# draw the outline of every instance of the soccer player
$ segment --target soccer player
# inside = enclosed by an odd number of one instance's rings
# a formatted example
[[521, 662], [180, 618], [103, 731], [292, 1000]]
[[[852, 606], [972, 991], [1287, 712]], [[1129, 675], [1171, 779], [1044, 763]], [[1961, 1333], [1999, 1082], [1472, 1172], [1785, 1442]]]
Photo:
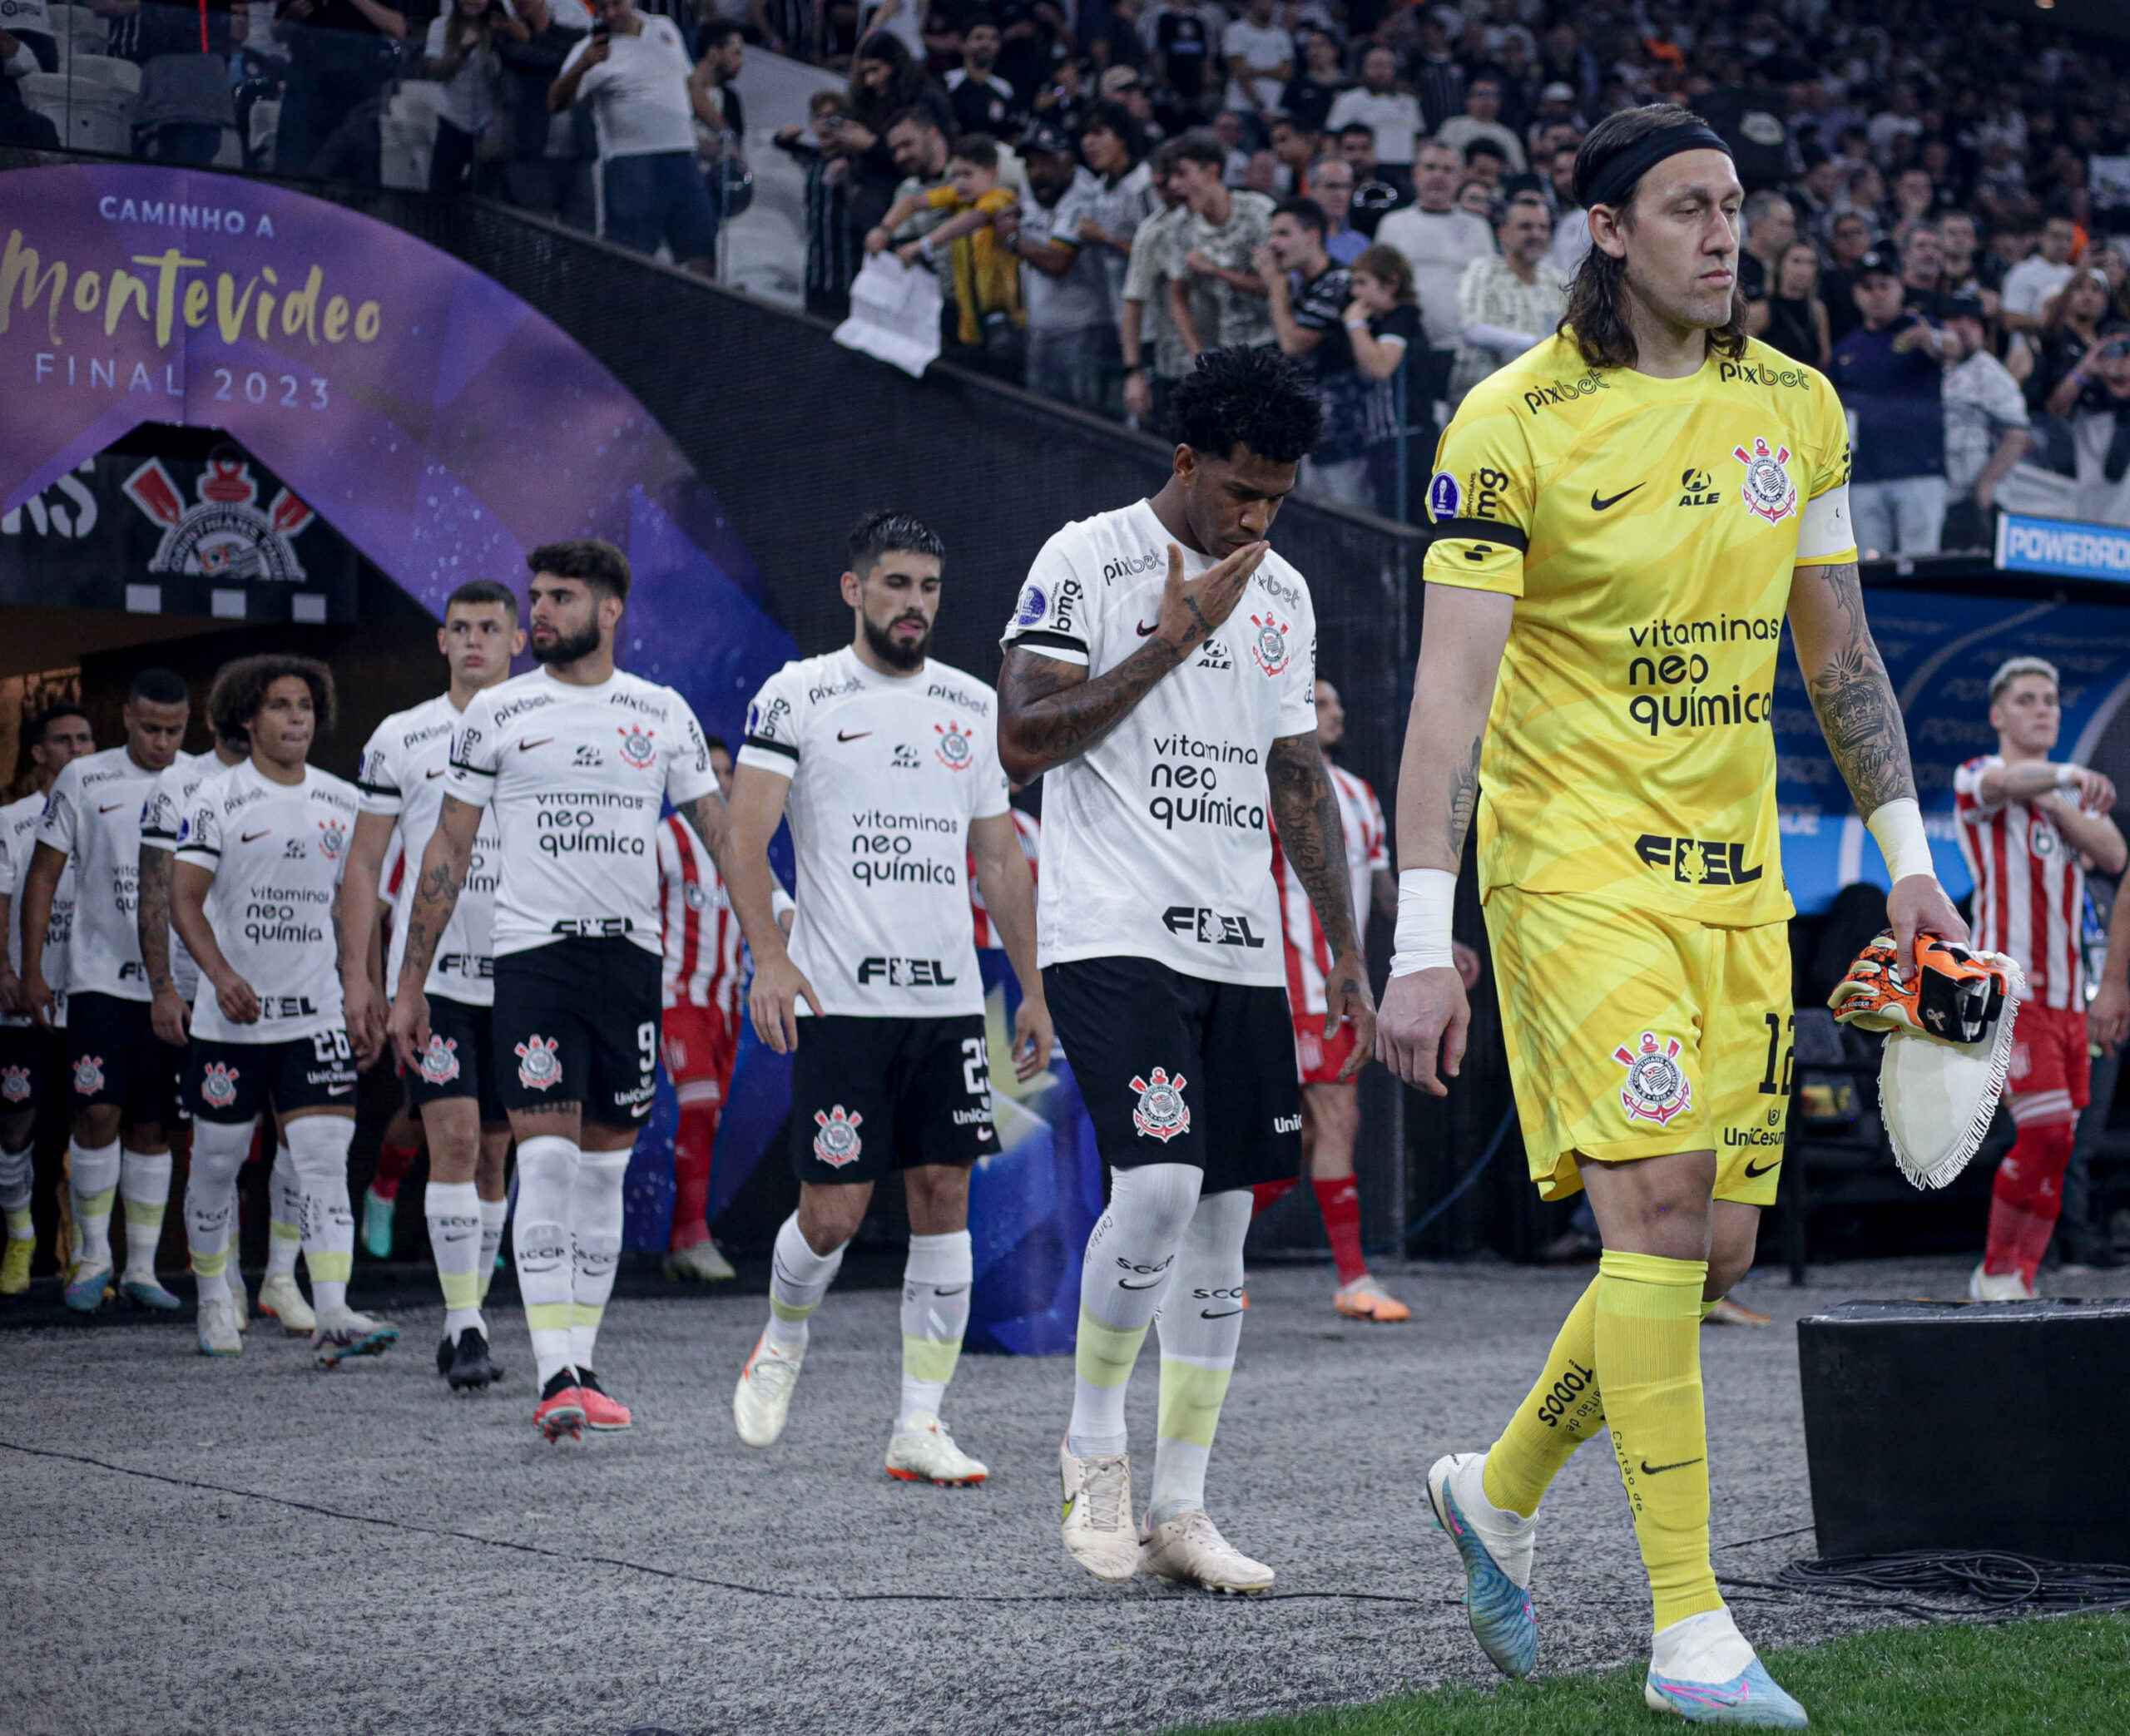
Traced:
[[[1265, 541], [1322, 422], [1310, 388], [1276, 352], [1241, 348], [1204, 352], [1175, 395], [1172, 472], [1155, 497], [1065, 527], [1038, 553], [1003, 637], [999, 741], [1005, 771], [1022, 782], [1048, 773], [1038, 955], [1053, 1012], [1114, 1184], [1085, 1250], [1072, 1419], [1061, 1452], [1064, 1547], [1093, 1576], [1119, 1582], [1139, 1570], [1213, 1590], [1267, 1590], [1274, 1573], [1226, 1542], [1206, 1511], [1205, 1472], [1244, 1314], [1242, 1251], [1256, 1185], [1299, 1174], [1301, 1114], [1267, 828], [1272, 820], [1323, 927], [1332, 952], [1321, 1036], [1352, 1020], [1356, 1043], [1340, 1072], [1350, 1079], [1374, 1052], [1373, 1015], [1345, 871], [1339, 808], [1315, 736], [1314, 611], [1305, 580]], [[1135, 1524], [1125, 1420], [1126, 1384], [1158, 1307], [1162, 1383], [1152, 1494], [1143, 1528]]]
[[[404, 1074], [409, 1101], [419, 1117], [430, 1156], [424, 1212], [447, 1313], [437, 1365], [453, 1390], [482, 1390], [498, 1377], [480, 1305], [483, 1274], [491, 1269], [507, 1215], [506, 1168], [511, 1131], [497, 1084], [490, 1035], [494, 970], [492, 937], [500, 845], [493, 813], [481, 813], [461, 891], [424, 983], [429, 1022], [428, 1041]], [[445, 693], [379, 723], [364, 753], [358, 781], [362, 808], [349, 850], [339, 965], [347, 990], [349, 1034], [358, 1059], [366, 1066], [384, 1047], [388, 1007], [369, 976], [381, 903], [381, 875], [395, 828], [404, 833], [409, 854], [427, 845], [447, 793], [452, 734], [477, 695], [509, 679], [510, 660], [526, 645], [515, 595], [498, 580], [473, 578], [450, 594], [436, 639], [449, 670]], [[394, 922], [385, 982], [397, 982], [407, 948], [408, 922]]]
[[456, 725], [441, 809], [402, 914], [407, 938], [388, 1029], [402, 1062], [412, 1071], [429, 1051], [433, 1028], [425, 990], [471, 864], [483, 811], [493, 805], [501, 867], [494, 896], [495, 990], [490, 1029], [496, 1077], [518, 1151], [514, 1261], [537, 1368], [534, 1422], [548, 1440], [631, 1427], [632, 1412], [606, 1392], [592, 1366], [597, 1338], [622, 1249], [624, 1172], [654, 1094], [661, 963], [655, 839], [662, 798], [671, 799], [716, 855], [726, 847], [726, 815], [699, 723], [678, 693], [616, 669], [613, 646], [632, 581], [627, 557], [605, 542], [544, 544], [530, 552], [530, 651], [540, 668], [474, 695]]
[[[709, 1234], [708, 1213], [712, 1157], [722, 1108], [728, 1096], [737, 1058], [741, 951], [739, 924], [716, 865], [692, 828], [676, 814], [661, 821], [657, 836], [662, 942], [661, 1051], [679, 1107], [675, 1149], [675, 1190], [664, 1269], [666, 1276], [693, 1281], [723, 1281], [736, 1275]], [[716, 737], [706, 738], [721, 795], [730, 796], [733, 764], [729, 746]]]
[[241, 1353], [227, 1275], [233, 1180], [251, 1150], [254, 1117], [269, 1109], [290, 1155], [301, 1193], [301, 1242], [314, 1291], [313, 1356], [321, 1367], [384, 1352], [399, 1337], [396, 1327], [352, 1309], [345, 1301], [354, 1239], [345, 1167], [354, 1130], [356, 1070], [345, 1025], [336, 937], [343, 924], [343, 873], [359, 802], [354, 785], [307, 764], [310, 747], [334, 725], [335, 693], [329, 670], [309, 658], [263, 655], [225, 668], [209, 695], [217, 738], [247, 732], [250, 757], [199, 784], [181, 828], [171, 876], [171, 919], [204, 979], [191, 1022], [183, 1089], [195, 1127], [186, 1202], [187, 1233], [199, 1293], [197, 1343], [206, 1355]]
[[[21, 1011], [21, 893], [49, 789], [68, 762], [96, 752], [90, 720], [80, 705], [63, 701], [49, 705], [26, 726], [23, 734], [30, 768], [28, 794], [0, 809], [0, 924], [7, 936], [4, 957], [0, 957], [0, 1213], [4, 1213], [5, 1246], [0, 1259], [0, 1296], [22, 1294], [28, 1288], [33, 1250], [34, 1138], [39, 1104], [61, 1073], [65, 1055], [66, 990], [55, 984], [49, 1026]], [[66, 981], [65, 957], [72, 920], [76, 876], [70, 861], [54, 890], [42, 956], [48, 980]]]
[[154, 1265], [173, 1170], [167, 1132], [175, 1120], [177, 1055], [154, 1031], [136, 915], [141, 817], [148, 788], [176, 756], [190, 717], [189, 694], [181, 678], [167, 670], [145, 669], [133, 679], [122, 711], [126, 744], [69, 763], [52, 785], [22, 890], [22, 1009], [48, 1024], [56, 1006], [43, 967], [43, 946], [61, 877], [70, 864], [76, 873], [74, 922], [64, 966], [73, 1125], [67, 1161], [74, 1225], [74, 1257], [64, 1295], [68, 1308], [91, 1313], [102, 1305], [111, 1270], [110, 1223], [115, 1193], [125, 1198], [126, 1263], [120, 1291], [138, 1308], [174, 1311], [182, 1304], [157, 1281]]
[[781, 1434], [816, 1309], [883, 1175], [900, 1170], [912, 1231], [903, 1288], [901, 1398], [885, 1465], [896, 1479], [962, 1486], [983, 1481], [988, 1468], [958, 1447], [939, 1416], [968, 1318], [973, 1265], [967, 1215], [970, 1166], [998, 1148], [990, 1105], [983, 1000], [964, 877], [968, 858], [1026, 992], [1015, 1020], [1013, 1062], [1024, 1080], [1048, 1065], [1053, 1034], [1036, 969], [1034, 895], [998, 764], [993, 690], [928, 655], [940, 600], [944, 547], [938, 536], [906, 512], [874, 512], [851, 531], [840, 593], [854, 616], [852, 644], [832, 655], [786, 664], [752, 701], [732, 792], [736, 899], [766, 908], [771, 883], [766, 846], [788, 811], [797, 865], [792, 934], [755, 942], [750, 1009], [759, 1036], [775, 1052], [794, 1052], [790, 1151], [801, 1199], [777, 1235], [771, 1274], [770, 1318], [735, 1388], [734, 1417], [743, 1442], [766, 1447]]
[[2028, 997], [2020, 1003], [2006, 1097], [2018, 1137], [1996, 1171], [1984, 1257], [1969, 1279], [1970, 1297], [1990, 1301], [2032, 1298], [2039, 1269], [2062, 1209], [2062, 1180], [2074, 1145], [2078, 1113], [2089, 1101], [2089, 1037], [2080, 934], [2088, 868], [2119, 875], [2130, 853], [2112, 817], [2116, 790], [2108, 778], [2084, 766], [2049, 760], [2062, 721], [2057, 668], [2039, 657], [2010, 658], [1990, 678], [1989, 721], [1998, 734], [1998, 752], [1967, 761], [1954, 775], [1959, 843], [1974, 880], [1974, 945], [2014, 957], [2025, 971]]
[[1961, 941], [1966, 931], [1932, 872], [1900, 712], [1865, 618], [1846, 500], [1849, 449], [1843, 409], [1822, 375], [1746, 337], [1736, 284], [1741, 188], [1721, 138], [1686, 110], [1658, 104], [1607, 116], [1580, 147], [1574, 188], [1593, 230], [1562, 332], [1474, 388], [1444, 437], [1428, 498], [1438, 533], [1426, 556], [1427, 616], [1398, 789], [1399, 923], [1378, 1037], [1381, 1057], [1406, 1081], [1439, 1096], [1461, 1062], [1469, 1011], [1449, 947], [1450, 907], [1467, 830], [1478, 810], [1479, 869], [1530, 1173], [1548, 1199], [1587, 1189], [1604, 1243], [1599, 1273], [1563, 1326], [1543, 1374], [1489, 1452], [1447, 1456], [1429, 1471], [1430, 1501], [1464, 1560], [1474, 1633], [1505, 1674], [1528, 1674], [1537, 1647], [1528, 1586], [1534, 1514], [1548, 1482], [1581, 1439], [1609, 1430], [1653, 1595], [1649, 1704], [1694, 1719], [1795, 1727], [1805, 1714], [1770, 1679], [1722, 1603], [1709, 1561], [1708, 1459], [1697, 1343], [1701, 1313], [1751, 1265], [1761, 1208], [1776, 1199], [1785, 1117], [1791, 975], [1770, 720], [1785, 617], [1831, 755], [1892, 869], [1888, 916], [1905, 957], [1919, 930]]

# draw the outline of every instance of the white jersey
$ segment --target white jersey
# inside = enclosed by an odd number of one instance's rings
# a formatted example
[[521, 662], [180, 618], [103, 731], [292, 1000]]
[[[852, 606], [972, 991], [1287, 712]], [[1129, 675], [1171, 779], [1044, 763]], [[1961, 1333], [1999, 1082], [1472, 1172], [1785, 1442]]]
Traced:
[[221, 1012], [217, 995], [204, 982], [194, 1009], [192, 1035], [207, 1040], [242, 1044], [280, 1043], [343, 1027], [344, 1004], [332, 916], [359, 804], [354, 786], [315, 767], [306, 767], [302, 784], [285, 785], [270, 780], [249, 759], [206, 781], [196, 789], [181, 831], [176, 861], [206, 868], [215, 877], [204, 905], [208, 922], [226, 962], [252, 988], [261, 1008], [260, 1019], [247, 1026], [233, 1024]]
[[[1281, 848], [1276, 828], [1273, 838], [1273, 869], [1280, 903], [1288, 990], [1293, 1015], [1324, 1014], [1328, 1009], [1326, 977], [1334, 959], [1306, 890], [1291, 862]], [[1374, 790], [1365, 780], [1335, 765], [1326, 766], [1340, 810], [1357, 937], [1364, 934], [1371, 906], [1374, 873], [1390, 870], [1385, 819]]]
[[[395, 833], [415, 871], [434, 832], [448, 783], [452, 736], [462, 716], [445, 694], [387, 718], [377, 727], [364, 752], [357, 781], [363, 813], [398, 818]], [[495, 814], [490, 807], [481, 814], [464, 881], [449, 923], [438, 944], [424, 991], [469, 1006], [493, 1005], [494, 897], [501, 859]], [[389, 992], [396, 989], [405, 955], [407, 924], [402, 919], [393, 922], [385, 979]], [[399, 915], [397, 891], [381, 873], [379, 893]]]
[[[1231, 616], [1187, 662], [1164, 676], [1111, 733], [1089, 750], [1045, 774], [1038, 956], [1042, 965], [1112, 955], [1148, 957], [1190, 977], [1276, 987], [1285, 982], [1278, 903], [1271, 876], [1266, 755], [1274, 739], [1315, 732], [1315, 618], [1305, 581], [1288, 562], [1269, 551]], [[1172, 537], [1147, 501], [1066, 526], [1038, 553], [1001, 643], [1102, 674], [1127, 660], [1157, 626]], [[1217, 562], [1185, 550], [1185, 576], [1195, 577]]]
[[502, 867], [495, 896], [493, 946], [498, 957], [572, 936], [623, 936], [656, 956], [662, 952], [655, 835], [663, 797], [681, 806], [717, 789], [706, 742], [688, 704], [675, 690], [620, 671], [595, 687], [567, 684], [541, 668], [480, 693], [461, 717], [453, 739], [446, 793], [478, 807], [495, 806]]
[[997, 755], [995, 691], [983, 683], [936, 660], [907, 677], [876, 673], [847, 647], [829, 655], [790, 663], [765, 685], [751, 705], [739, 763], [792, 779], [785, 808], [795, 846], [796, 911], [789, 950], [830, 1014], [939, 1017], [983, 1011], [966, 880], [970, 822], [1008, 812], [1008, 786]]
[[49, 794], [37, 840], [67, 853], [77, 873], [75, 926], [68, 958], [69, 992], [99, 993], [141, 1003], [151, 998], [139, 945], [137, 919], [138, 864], [143, 807], [159, 773], [140, 767], [122, 746], [72, 760], [61, 772]]
[[[22, 967], [22, 893], [37, 830], [47, 798], [38, 793], [0, 808], [0, 886], [12, 899], [7, 945], [10, 965], [18, 974]], [[64, 1026], [68, 978], [68, 951], [73, 919], [77, 883], [74, 863], [70, 857], [56, 887], [42, 959], [42, 972], [54, 996], [53, 1024]], [[27, 1026], [34, 1021], [27, 1015], [10, 1015], [0, 1019], [0, 1026]]]
[[[184, 818], [194, 794], [206, 779], [228, 769], [214, 753], [197, 755], [180, 752], [174, 761], [151, 784], [141, 809], [141, 847], [174, 853]], [[189, 1004], [196, 1001], [199, 978], [198, 966], [172, 926], [168, 940], [173, 985], [182, 999]]]

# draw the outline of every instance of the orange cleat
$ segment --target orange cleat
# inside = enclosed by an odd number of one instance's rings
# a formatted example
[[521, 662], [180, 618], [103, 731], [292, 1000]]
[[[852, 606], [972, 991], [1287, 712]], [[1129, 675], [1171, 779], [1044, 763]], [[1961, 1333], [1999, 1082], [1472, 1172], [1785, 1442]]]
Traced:
[[585, 1427], [597, 1432], [621, 1432], [632, 1427], [632, 1415], [629, 1409], [606, 1393], [592, 1370], [587, 1368], [577, 1371], [577, 1395], [582, 1408]]
[[1334, 1308], [1345, 1318], [1394, 1324], [1411, 1319], [1411, 1309], [1382, 1290], [1371, 1274], [1365, 1274], [1335, 1291]]
[[1772, 1315], [1750, 1308], [1726, 1297], [1716, 1300], [1709, 1308], [1704, 1318], [1706, 1323], [1749, 1328], [1766, 1328], [1772, 1324]]
[[564, 1438], [579, 1439], [587, 1420], [584, 1393], [578, 1385], [576, 1372], [564, 1368], [550, 1378], [533, 1412], [533, 1424], [551, 1443]]

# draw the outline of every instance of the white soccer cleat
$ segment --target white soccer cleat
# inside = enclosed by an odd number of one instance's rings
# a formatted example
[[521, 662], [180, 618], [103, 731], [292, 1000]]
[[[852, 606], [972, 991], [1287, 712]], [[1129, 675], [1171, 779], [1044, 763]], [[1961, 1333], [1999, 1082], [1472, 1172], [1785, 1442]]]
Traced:
[[200, 1304], [197, 1318], [197, 1343], [201, 1354], [219, 1357], [240, 1356], [244, 1345], [235, 1318], [232, 1304], [227, 1299], [212, 1299]]
[[395, 1324], [371, 1318], [344, 1305], [320, 1314], [310, 1340], [315, 1363], [321, 1368], [331, 1368], [349, 1358], [381, 1355], [396, 1342], [399, 1333]]
[[667, 1254], [663, 1265], [666, 1276], [688, 1281], [711, 1282], [730, 1280], [736, 1276], [736, 1271], [712, 1240], [706, 1239], [678, 1252]]
[[279, 1319], [285, 1333], [292, 1335], [310, 1334], [316, 1327], [315, 1313], [292, 1274], [268, 1276], [262, 1283], [256, 1302], [260, 1313]]
[[250, 1300], [243, 1278], [232, 1259], [227, 1272], [228, 1289], [237, 1329], [240, 1333], [248, 1331], [250, 1322]]
[[785, 1426], [793, 1392], [804, 1358], [804, 1348], [794, 1353], [770, 1343], [765, 1332], [745, 1364], [734, 1392], [733, 1413], [737, 1431], [745, 1445], [765, 1449], [778, 1441]]
[[2018, 1271], [2004, 1274], [1993, 1274], [1987, 1273], [1983, 1264], [1979, 1264], [1969, 1278], [1969, 1299], [1981, 1302], [2006, 1302], [2033, 1300], [2038, 1293]]
[[1060, 1447], [1060, 1466], [1063, 1498], [1061, 1532], [1067, 1553], [1090, 1575], [1106, 1582], [1121, 1583], [1132, 1578], [1140, 1566], [1140, 1544], [1131, 1517], [1132, 1491], [1128, 1453], [1078, 1457], [1071, 1452], [1068, 1441]]
[[919, 1414], [909, 1418], [910, 1427], [898, 1429], [889, 1446], [885, 1466], [889, 1475], [900, 1481], [928, 1482], [952, 1486], [965, 1486], [982, 1483], [988, 1476], [988, 1466], [961, 1450], [936, 1417]]
[[1226, 1594], [1257, 1595], [1271, 1590], [1274, 1579], [1273, 1569], [1246, 1555], [1228, 1544], [1204, 1511], [1193, 1509], [1152, 1528], [1140, 1541], [1139, 1566], [1155, 1577]]

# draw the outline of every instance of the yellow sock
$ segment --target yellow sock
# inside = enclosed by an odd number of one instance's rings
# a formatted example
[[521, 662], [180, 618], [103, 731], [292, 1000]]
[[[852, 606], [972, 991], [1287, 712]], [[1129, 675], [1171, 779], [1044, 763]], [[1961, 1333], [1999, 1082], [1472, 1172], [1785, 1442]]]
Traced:
[[1654, 1627], [1660, 1630], [1692, 1615], [1722, 1608], [1710, 1559], [1707, 1451], [1698, 1338], [1707, 1264], [1607, 1250], [1602, 1256], [1596, 1286], [1595, 1335], [1597, 1364], [1604, 1382], [1604, 1407], [1652, 1592]]
[[1602, 1430], [1606, 1416], [1597, 1377], [1596, 1324], [1599, 1280], [1593, 1279], [1574, 1305], [1557, 1337], [1540, 1376], [1489, 1452], [1484, 1471], [1484, 1492], [1492, 1504], [1528, 1517], [1535, 1513], [1549, 1484], [1578, 1446]]

